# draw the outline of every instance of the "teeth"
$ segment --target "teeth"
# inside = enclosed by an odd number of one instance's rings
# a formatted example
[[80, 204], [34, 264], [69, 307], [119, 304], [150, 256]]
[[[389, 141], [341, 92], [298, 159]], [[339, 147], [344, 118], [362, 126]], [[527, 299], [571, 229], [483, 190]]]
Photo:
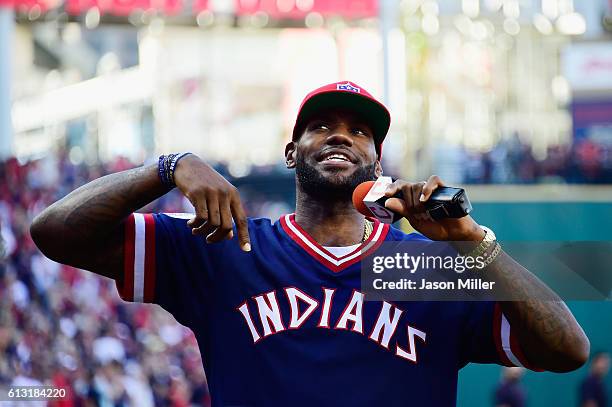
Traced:
[[343, 161], [349, 161], [347, 157], [343, 155], [339, 154], [332, 154], [326, 158], [326, 160]]

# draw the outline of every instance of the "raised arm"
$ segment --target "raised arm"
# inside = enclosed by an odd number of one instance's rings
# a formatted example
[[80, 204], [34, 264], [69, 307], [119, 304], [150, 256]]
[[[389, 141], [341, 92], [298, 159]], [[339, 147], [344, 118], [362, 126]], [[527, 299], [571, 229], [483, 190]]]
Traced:
[[[562, 300], [547, 286], [534, 275], [501, 250], [497, 258], [487, 268], [486, 273], [502, 292], [510, 292], [525, 300], [500, 302], [501, 307], [515, 333], [528, 362], [538, 368], [556, 372], [565, 372], [577, 369], [585, 363], [589, 354], [589, 341], [579, 324]], [[425, 210], [423, 204], [437, 187], [444, 185], [437, 176], [431, 176], [427, 182], [412, 184], [398, 179], [386, 193], [389, 198], [401, 190], [405, 198], [401, 200], [396, 198], [390, 199], [386, 202], [388, 208], [407, 217], [413, 227], [426, 236], [433, 240], [472, 242], [476, 245], [484, 239], [486, 233], [469, 215], [460, 219], [444, 219], [436, 222], [417, 215]]]
[[[128, 215], [163, 195], [169, 190], [159, 179], [157, 165], [151, 165], [104, 176], [79, 188], [46, 209], [35, 218], [30, 229], [32, 238], [41, 251], [48, 257], [59, 262], [81, 268], [115, 279], [120, 279], [123, 265], [123, 221]], [[232, 217], [236, 223], [239, 242], [243, 250], [250, 250], [247, 222], [237, 189], [207, 164], [193, 154], [179, 160], [174, 177], [176, 185], [195, 207], [196, 215], [188, 222], [193, 234], [203, 235], [210, 244], [232, 236]]]

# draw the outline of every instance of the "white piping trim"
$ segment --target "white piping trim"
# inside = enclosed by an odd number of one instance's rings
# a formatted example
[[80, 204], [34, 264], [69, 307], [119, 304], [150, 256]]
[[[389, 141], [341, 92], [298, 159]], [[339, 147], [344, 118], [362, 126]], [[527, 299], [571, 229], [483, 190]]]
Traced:
[[511, 328], [509, 323], [504, 314], [502, 312], [501, 317], [501, 334], [502, 348], [508, 358], [515, 366], [524, 367], [519, 360], [514, 354], [511, 349], [510, 340], [510, 334]]
[[384, 225], [379, 223], [373, 238], [371, 239], [369, 243], [360, 250], [353, 253], [353, 255], [340, 259], [338, 259], [327, 253], [321, 250], [299, 231], [293, 224], [289, 214], [285, 216], [285, 221], [289, 228], [309, 247], [326, 260], [336, 266], [338, 266], [359, 256], [371, 248], [376, 243], [382, 232]]
[[144, 298], [145, 259], [145, 253], [146, 231], [144, 216], [145, 215], [134, 213], [135, 229], [135, 239], [134, 262], [134, 285], [133, 302], [143, 302]]
[[173, 218], [182, 219], [190, 219], [194, 217], [195, 215], [195, 213], [162, 213], [165, 215]]

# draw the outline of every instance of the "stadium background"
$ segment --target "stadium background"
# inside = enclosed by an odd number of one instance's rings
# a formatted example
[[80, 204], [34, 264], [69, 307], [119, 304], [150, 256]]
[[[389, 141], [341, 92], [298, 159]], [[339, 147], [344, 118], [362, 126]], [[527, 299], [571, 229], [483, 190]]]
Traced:
[[[28, 237], [29, 222], [42, 208], [83, 183], [106, 173], [150, 162], [161, 152], [190, 150], [200, 155], [239, 186], [249, 215], [275, 218], [291, 210], [294, 197], [292, 173], [284, 170], [282, 153], [301, 97], [319, 84], [349, 78], [388, 102], [394, 122], [384, 149], [385, 172], [417, 181], [435, 172], [450, 184], [465, 185], [474, 203], [476, 220], [494, 229], [502, 240], [609, 241], [612, 228], [612, 53], [612, 2], [560, 0], [363, 0], [359, 1], [285, 0], [150, 1], [146, 0], [0, 0], [0, 220], [5, 258], [0, 269], [0, 384], [44, 382], [69, 385], [80, 398], [120, 399], [125, 390], [134, 405], [207, 403], [207, 394], [199, 354], [192, 335], [157, 307], [122, 304], [111, 281], [45, 260]], [[575, 406], [578, 383], [587, 373], [586, 367], [566, 375], [526, 373], [524, 380], [530, 406]], [[498, 366], [471, 365], [460, 372], [458, 406], [488, 406], [501, 372]], [[612, 302], [583, 302], [569, 304], [591, 339], [592, 350], [612, 351]], [[174, 192], [151, 205], [147, 210], [178, 211], [190, 209], [184, 200]], [[612, 396], [612, 379], [607, 378], [608, 394]]]

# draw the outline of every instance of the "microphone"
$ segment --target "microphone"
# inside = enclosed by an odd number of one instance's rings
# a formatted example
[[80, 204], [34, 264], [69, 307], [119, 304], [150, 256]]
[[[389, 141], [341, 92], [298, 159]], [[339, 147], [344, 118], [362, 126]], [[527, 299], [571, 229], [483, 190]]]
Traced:
[[[374, 217], [384, 223], [394, 223], [401, 219], [400, 215], [393, 212], [385, 207], [385, 202], [390, 198], [384, 197], [384, 192], [389, 184], [393, 182], [390, 177], [380, 177], [377, 181], [367, 181], [358, 185], [353, 192], [352, 199], [354, 207], [362, 214], [368, 217]], [[380, 180], [386, 178], [389, 182]], [[401, 195], [401, 192], [397, 194], [395, 195]], [[396, 197], [401, 198], [401, 196]]]
[[[402, 216], [393, 212], [385, 207], [385, 203], [389, 198], [384, 195], [387, 186], [395, 181], [390, 177], [383, 176], [374, 181], [366, 181], [357, 186], [354, 191], [352, 197], [353, 205], [359, 212], [368, 217], [374, 217], [384, 223], [396, 223]], [[464, 189], [444, 186], [435, 189], [428, 200], [424, 203], [427, 213], [432, 219], [437, 220], [447, 218], [460, 218], [465, 216], [472, 211], [472, 206]], [[392, 197], [403, 199], [403, 195], [400, 191]]]

